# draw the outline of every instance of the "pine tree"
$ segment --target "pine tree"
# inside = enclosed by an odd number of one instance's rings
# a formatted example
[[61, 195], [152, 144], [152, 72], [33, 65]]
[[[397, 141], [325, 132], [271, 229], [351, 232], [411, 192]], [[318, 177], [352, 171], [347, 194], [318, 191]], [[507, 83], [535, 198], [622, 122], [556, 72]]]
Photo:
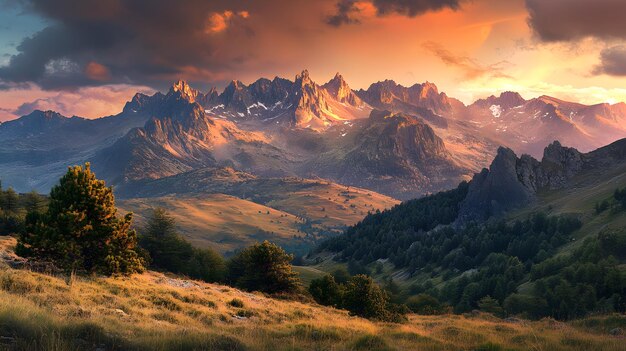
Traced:
[[5, 213], [11, 214], [15, 214], [18, 210], [19, 204], [19, 195], [15, 192], [13, 188], [9, 188], [3, 192], [2, 201], [1, 206]]
[[490, 296], [485, 296], [479, 300], [477, 304], [480, 310], [500, 317], [504, 315], [504, 310], [500, 305], [498, 301]]
[[45, 206], [45, 198], [34, 190], [24, 196], [24, 207], [27, 212], [38, 212], [42, 211]]
[[139, 238], [140, 246], [149, 252], [152, 262], [152, 266], [169, 271], [173, 273], [183, 273], [187, 271], [188, 262], [193, 253], [193, 248], [191, 244], [187, 242], [178, 235], [174, 218], [169, 215], [163, 208], [157, 208], [152, 211], [147, 224]]
[[48, 210], [44, 213], [30, 212], [26, 219], [26, 229], [20, 237], [16, 251], [20, 255], [53, 262], [56, 265], [67, 270], [78, 270], [108, 274], [127, 274], [143, 271], [145, 262], [136, 250], [137, 239], [135, 231], [131, 229], [132, 213], [120, 218], [117, 214], [112, 188], [106, 186], [104, 181], [97, 179], [88, 162], [84, 167], [78, 166], [70, 167], [57, 186], [51, 190]]

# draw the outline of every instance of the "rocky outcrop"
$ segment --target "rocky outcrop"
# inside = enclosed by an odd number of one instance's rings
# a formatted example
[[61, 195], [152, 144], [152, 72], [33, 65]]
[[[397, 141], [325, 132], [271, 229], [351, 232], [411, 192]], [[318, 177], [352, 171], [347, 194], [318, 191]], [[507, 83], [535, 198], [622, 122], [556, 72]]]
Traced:
[[[511, 149], [501, 147], [489, 169], [485, 169], [473, 177], [468, 190], [468, 194], [462, 204], [457, 221], [461, 223], [484, 220], [492, 216], [499, 216], [513, 209], [529, 204], [535, 200], [535, 192], [524, 184], [520, 179], [518, 168], [519, 159]], [[524, 174], [525, 178], [533, 179], [533, 173]]]
[[484, 220], [492, 216], [499, 216], [511, 210], [525, 206], [535, 201], [537, 191], [544, 189], [558, 189], [567, 186], [567, 182], [581, 171], [584, 165], [583, 155], [574, 148], [564, 147], [557, 140], [545, 148], [541, 163], [527, 154], [519, 159], [511, 149], [501, 147], [490, 167], [475, 175], [470, 184], [467, 197], [462, 204], [458, 220], [461, 224], [474, 220]]

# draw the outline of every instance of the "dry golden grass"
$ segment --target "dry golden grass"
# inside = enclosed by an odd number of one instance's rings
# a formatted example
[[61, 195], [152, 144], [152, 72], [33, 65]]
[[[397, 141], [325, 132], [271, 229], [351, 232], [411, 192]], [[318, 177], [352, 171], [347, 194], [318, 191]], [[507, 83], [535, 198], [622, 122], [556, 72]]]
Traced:
[[[165, 208], [175, 220], [180, 233], [194, 245], [200, 247], [212, 247], [222, 252], [229, 251], [249, 245], [261, 240], [270, 240], [279, 244], [284, 244], [297, 237], [305, 236], [298, 230], [303, 220], [291, 214], [232, 196], [221, 194], [207, 194], [200, 196], [188, 197], [172, 196], [144, 199], [135, 199], [119, 201], [118, 205], [123, 209], [134, 212], [136, 225], [143, 226], [152, 209], [158, 207]], [[265, 231], [263, 238], [256, 235], [261, 231]]]
[[265, 205], [233, 196], [221, 194], [206, 194], [190, 196], [169, 196], [120, 200], [117, 204], [123, 212], [135, 212], [135, 224], [140, 226], [144, 224], [152, 208], [159, 207], [166, 209], [175, 219], [180, 233], [194, 245], [200, 247], [212, 247], [222, 252], [230, 251], [250, 245], [258, 241], [269, 240], [287, 248], [306, 236], [301, 230], [305, 218], [312, 221], [313, 231], [332, 230], [357, 223], [369, 212], [389, 208], [398, 203], [396, 199], [358, 188], [341, 186], [331, 183], [304, 180], [299, 183], [309, 184], [299, 190], [291, 190], [286, 194], [272, 196], [272, 200]]
[[[378, 323], [350, 316], [346, 312], [321, 306], [269, 298], [260, 294], [243, 292], [229, 287], [181, 279], [154, 272], [119, 278], [54, 276], [10, 268], [4, 264], [0, 269], [0, 348], [30, 350], [134, 349], [143, 350], [607, 350], [626, 350], [625, 339], [609, 335], [608, 331], [617, 325], [623, 328], [626, 321], [624, 316], [603, 317], [592, 323], [583, 322], [564, 323], [548, 320], [536, 322], [521, 321], [507, 322], [487, 315], [467, 316], [410, 316], [406, 324]], [[0, 250], [10, 251], [15, 241], [11, 238], [1, 238]], [[611, 323], [604, 322], [612, 317]]]

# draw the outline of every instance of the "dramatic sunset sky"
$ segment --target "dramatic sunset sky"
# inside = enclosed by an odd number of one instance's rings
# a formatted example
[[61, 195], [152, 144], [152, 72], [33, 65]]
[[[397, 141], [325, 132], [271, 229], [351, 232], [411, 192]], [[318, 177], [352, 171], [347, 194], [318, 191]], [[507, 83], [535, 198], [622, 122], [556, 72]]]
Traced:
[[200, 88], [221, 87], [234, 78], [250, 83], [260, 77], [282, 76], [291, 79], [305, 67], [319, 84], [327, 81], [337, 72], [341, 72], [353, 89], [366, 88], [374, 81], [390, 79], [405, 85], [427, 81], [436, 83], [441, 90], [470, 104], [474, 99], [509, 90], [519, 91], [526, 98], [547, 94], [560, 98], [587, 103], [626, 101], [626, 0], [228, 0], [0, 0], [0, 120], [11, 119], [38, 109], [52, 109], [67, 115], [96, 117], [119, 112], [125, 102], [137, 91], [163, 90], [180, 77]]

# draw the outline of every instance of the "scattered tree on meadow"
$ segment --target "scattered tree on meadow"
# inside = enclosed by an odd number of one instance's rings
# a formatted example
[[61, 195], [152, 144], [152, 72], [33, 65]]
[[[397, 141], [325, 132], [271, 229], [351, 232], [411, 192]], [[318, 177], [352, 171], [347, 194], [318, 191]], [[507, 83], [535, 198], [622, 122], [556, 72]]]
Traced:
[[267, 293], [294, 293], [298, 291], [300, 287], [300, 282], [298, 278], [297, 273], [292, 271], [291, 261], [293, 256], [288, 254], [280, 247], [265, 240], [263, 243], [258, 243], [239, 252], [231, 259], [228, 265], [228, 279], [230, 283], [240, 288], [250, 291], [259, 291]]
[[143, 231], [139, 237], [139, 245], [149, 253], [153, 267], [199, 279], [210, 282], [217, 282], [223, 280], [225, 271], [225, 264], [223, 258], [217, 253], [210, 249], [195, 248], [177, 233], [175, 221], [164, 209], [158, 208], [153, 210]]
[[60, 267], [69, 270], [81, 270], [106, 274], [127, 274], [142, 271], [144, 267], [144, 261], [137, 251], [137, 240], [135, 231], [131, 229], [132, 213], [120, 218], [118, 217], [112, 188], [106, 186], [104, 181], [97, 179], [88, 162], [84, 167], [78, 166], [70, 167], [57, 186], [51, 190], [48, 210], [44, 213], [30, 212], [26, 218], [25, 231], [20, 235], [16, 252], [22, 256], [51, 261]]
[[139, 245], [149, 253], [151, 260], [151, 265], [156, 268], [164, 269], [173, 273], [181, 273], [186, 269], [187, 261], [192, 255], [193, 249], [191, 244], [187, 242], [179, 236], [176, 230], [174, 218], [168, 215], [166, 211], [160, 207], [152, 211], [145, 226], [139, 236]]
[[340, 266], [332, 272], [332, 275], [337, 283], [342, 284], [344, 284], [348, 282], [351, 277], [350, 273], [348, 271], [345, 267], [341, 266]]

